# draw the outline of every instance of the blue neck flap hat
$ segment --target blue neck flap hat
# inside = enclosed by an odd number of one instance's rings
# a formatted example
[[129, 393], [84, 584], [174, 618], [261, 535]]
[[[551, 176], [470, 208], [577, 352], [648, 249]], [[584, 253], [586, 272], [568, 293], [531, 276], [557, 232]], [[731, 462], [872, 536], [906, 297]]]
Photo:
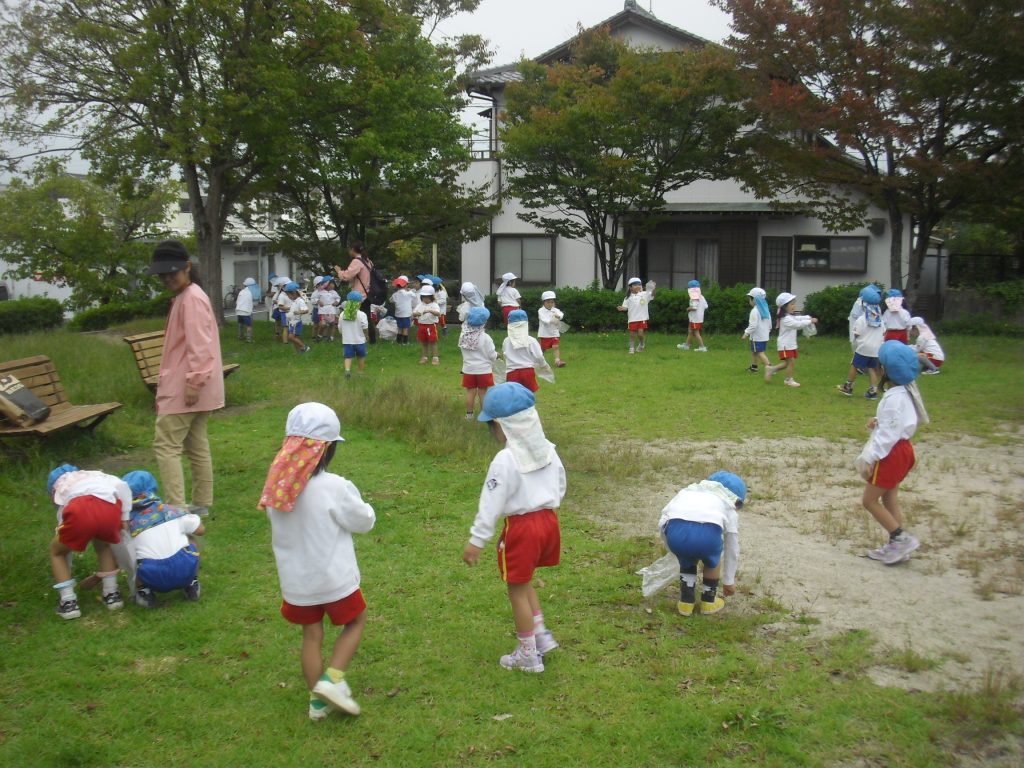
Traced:
[[695, 279], [690, 281], [689, 280], [687, 287], [690, 288], [697, 288], [701, 287], [699, 281]]
[[133, 497], [150, 494], [157, 494], [158, 486], [156, 479], [151, 472], [140, 470], [135, 470], [124, 475], [122, 479], [129, 487], [132, 493]]
[[867, 304], [876, 305], [880, 305], [882, 298], [881, 293], [878, 287], [874, 285], [867, 285], [861, 289], [859, 295], [861, 300]]
[[55, 484], [60, 477], [69, 472], [80, 471], [77, 466], [65, 463], [55, 468], [49, 473], [47, 481], [47, 490], [48, 496], [52, 499]]
[[919, 374], [920, 368], [915, 349], [899, 340], [887, 340], [880, 346], [878, 357], [880, 362], [885, 369], [885, 375], [898, 385], [906, 385], [915, 381]]
[[467, 325], [475, 327], [480, 327], [485, 325], [490, 316], [489, 310], [485, 307], [472, 307], [467, 315], [466, 320]]
[[529, 389], [517, 382], [507, 382], [489, 388], [484, 398], [482, 409], [478, 417], [478, 421], [485, 422], [508, 417], [528, 409], [535, 405], [535, 396]]
[[519, 322], [528, 321], [528, 315], [524, 310], [518, 309], [509, 313], [508, 318], [508, 323], [512, 323]]
[[717, 471], [708, 477], [708, 481], [718, 482], [738, 497], [741, 506], [745, 502], [747, 490], [744, 482], [740, 477], [733, 473], [726, 471]]

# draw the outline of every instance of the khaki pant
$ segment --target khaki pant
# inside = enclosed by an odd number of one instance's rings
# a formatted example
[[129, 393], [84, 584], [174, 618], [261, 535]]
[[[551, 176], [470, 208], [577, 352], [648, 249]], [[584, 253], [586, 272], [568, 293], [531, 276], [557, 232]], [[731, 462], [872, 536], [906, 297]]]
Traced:
[[153, 447], [161, 479], [162, 497], [170, 506], [186, 507], [185, 483], [181, 457], [183, 452], [188, 456], [192, 473], [192, 505], [210, 507], [213, 501], [213, 468], [207, 433], [208, 412], [185, 413], [157, 415]]

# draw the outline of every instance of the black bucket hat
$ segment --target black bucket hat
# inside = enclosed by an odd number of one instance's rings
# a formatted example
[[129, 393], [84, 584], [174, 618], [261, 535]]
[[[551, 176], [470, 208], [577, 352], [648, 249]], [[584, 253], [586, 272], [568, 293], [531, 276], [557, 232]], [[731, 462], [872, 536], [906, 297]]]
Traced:
[[187, 249], [181, 242], [174, 240], [168, 240], [160, 243], [155, 248], [151, 264], [148, 268], [146, 274], [168, 274], [184, 269], [190, 258]]

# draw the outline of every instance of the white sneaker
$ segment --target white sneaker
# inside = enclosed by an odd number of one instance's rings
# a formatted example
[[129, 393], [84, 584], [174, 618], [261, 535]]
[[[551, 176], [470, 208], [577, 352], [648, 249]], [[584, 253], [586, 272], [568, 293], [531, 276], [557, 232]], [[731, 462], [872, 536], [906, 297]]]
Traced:
[[892, 565], [909, 558], [910, 554], [917, 549], [920, 545], [919, 541], [912, 535], [908, 533], [903, 533], [898, 539], [890, 541], [888, 545], [888, 549], [881, 561], [887, 565]]
[[631, 355], [635, 354], [635, 351], [633, 347], [630, 347], [628, 351], [629, 354]]
[[684, 350], [689, 350], [691, 345], [684, 343], [680, 344], [677, 344], [677, 349]]
[[558, 648], [559, 644], [554, 638], [551, 630], [545, 630], [542, 632], [535, 633], [535, 638], [538, 652], [541, 656]]
[[784, 382], [786, 386], [795, 387], [801, 387], [800, 383], [791, 378], [787, 378]]
[[543, 661], [540, 653], [534, 653], [530, 654], [524, 653], [521, 647], [519, 647], [511, 654], [501, 656], [499, 662], [501, 666], [507, 669], [517, 669], [527, 672], [539, 673], [544, 671]]
[[706, 352], [708, 351], [706, 347], [707, 346], [701, 346], [696, 349], [696, 351], [701, 352]]
[[359, 715], [361, 711], [360, 706], [354, 699], [347, 681], [343, 680], [337, 683], [331, 683], [325, 680], [318, 680], [313, 689], [313, 693], [334, 706], [351, 715]]

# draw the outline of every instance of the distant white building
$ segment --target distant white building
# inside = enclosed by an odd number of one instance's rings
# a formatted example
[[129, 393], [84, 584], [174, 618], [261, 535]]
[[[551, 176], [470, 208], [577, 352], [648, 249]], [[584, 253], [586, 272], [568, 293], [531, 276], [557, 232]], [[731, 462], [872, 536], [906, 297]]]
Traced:
[[[627, 274], [655, 280], [662, 287], [683, 288], [694, 278], [730, 286], [741, 282], [762, 285], [770, 294], [788, 290], [803, 296], [841, 282], [874, 281], [889, 282], [890, 234], [885, 210], [871, 207], [868, 226], [844, 232], [830, 232], [812, 217], [779, 212], [766, 201], [744, 191], [738, 181], [701, 181], [669, 194], [658, 224], [640, 242], [637, 256], [627, 268]], [[600, 278], [599, 265], [591, 242], [555, 236], [519, 219], [524, 208], [518, 200], [506, 200], [492, 221], [490, 234], [462, 248], [462, 279], [490, 287], [498, 276], [511, 270], [527, 285], [587, 286]], [[488, 185], [497, 198], [507, 172], [497, 154], [501, 140], [500, 116], [506, 105], [505, 86], [520, 79], [515, 63], [470, 73], [470, 95], [490, 102], [490, 108], [480, 113], [489, 120], [488, 139], [474, 146], [473, 160], [464, 173], [463, 182]], [[663, 22], [631, 0], [626, 0], [624, 10], [595, 26], [608, 28], [613, 37], [639, 47], [663, 50], [702, 48], [710, 42]], [[569, 41], [535, 58], [541, 64], [552, 64], [569, 56]], [[904, 224], [904, 253], [910, 253], [911, 225], [908, 217]]]

